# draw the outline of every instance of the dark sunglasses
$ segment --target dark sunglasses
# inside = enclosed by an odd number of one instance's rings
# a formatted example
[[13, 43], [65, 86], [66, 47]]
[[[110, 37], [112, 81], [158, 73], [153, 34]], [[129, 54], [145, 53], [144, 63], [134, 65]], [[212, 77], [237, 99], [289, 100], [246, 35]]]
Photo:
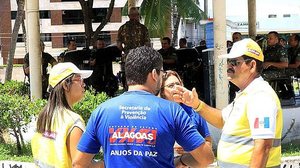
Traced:
[[251, 59], [237, 60], [239, 59], [227, 59], [227, 64], [233, 66], [237, 66], [241, 63], [251, 61]]

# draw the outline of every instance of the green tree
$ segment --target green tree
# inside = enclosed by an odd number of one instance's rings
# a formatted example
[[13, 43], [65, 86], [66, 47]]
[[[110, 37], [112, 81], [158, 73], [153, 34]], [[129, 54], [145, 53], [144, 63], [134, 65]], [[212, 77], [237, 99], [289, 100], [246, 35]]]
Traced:
[[80, 6], [81, 4], [82, 9], [84, 24], [86, 40], [86, 46], [84, 47], [88, 48], [89, 47], [91, 43], [95, 42], [99, 35], [101, 31], [104, 27], [109, 21], [113, 11], [115, 0], [111, 0], [109, 7], [107, 10], [108, 11], [106, 16], [99, 25], [94, 32], [92, 27], [93, 13], [93, 4], [94, 0], [79, 0]]
[[[201, 19], [206, 18], [206, 17], [205, 13], [201, 10], [199, 6], [199, 2], [196, 0], [144, 0], [141, 5], [141, 14], [145, 19], [145, 25], [149, 30], [150, 36], [153, 37], [161, 37], [165, 36], [172, 22], [178, 25], [178, 18], [191, 18], [194, 22], [198, 22]], [[177, 32], [177, 30], [176, 29], [172, 32]], [[176, 28], [176, 25], [174, 27]]]

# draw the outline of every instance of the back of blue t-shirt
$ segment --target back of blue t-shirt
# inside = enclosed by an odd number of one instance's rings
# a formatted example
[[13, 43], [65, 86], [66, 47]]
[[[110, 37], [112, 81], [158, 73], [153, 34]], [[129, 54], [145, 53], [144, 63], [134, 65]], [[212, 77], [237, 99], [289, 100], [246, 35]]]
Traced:
[[195, 128], [186, 112], [177, 104], [157, 97], [145, 91], [129, 91], [115, 98], [109, 100], [99, 106], [92, 114], [87, 124], [87, 127], [78, 145], [78, 149], [83, 152], [97, 154], [102, 145], [104, 153], [104, 161], [106, 167], [148, 167], [174, 167], [173, 158], [173, 147], [175, 140], [187, 151], [192, 151], [201, 145], [205, 141]]

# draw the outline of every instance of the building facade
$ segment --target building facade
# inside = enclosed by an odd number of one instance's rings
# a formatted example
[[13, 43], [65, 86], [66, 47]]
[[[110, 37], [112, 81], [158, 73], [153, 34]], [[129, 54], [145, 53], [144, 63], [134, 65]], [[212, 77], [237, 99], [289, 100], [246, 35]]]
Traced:
[[[41, 38], [45, 43], [45, 51], [55, 57], [65, 50], [67, 41], [70, 37], [76, 39], [78, 49], [85, 47], [85, 40], [83, 18], [80, 3], [76, 0], [39, 0], [40, 20], [40, 34]], [[11, 39], [11, 35], [17, 13], [17, 5], [15, 0], [1, 0], [0, 11], [0, 50], [4, 65], [7, 60], [10, 48]], [[104, 38], [108, 45], [116, 42], [117, 32], [120, 26], [128, 20], [128, 16], [122, 16], [121, 12], [127, 1], [125, 0], [117, 0], [115, 3], [112, 15], [109, 22], [103, 29], [99, 37]], [[93, 31], [97, 28], [105, 17], [111, 0], [94, 0], [93, 9]], [[17, 45], [14, 58], [14, 63], [23, 63], [23, 58], [26, 52], [27, 52], [25, 40], [23, 36], [22, 25], [19, 31]], [[25, 19], [25, 26], [30, 23], [26, 22], [26, 16]]]

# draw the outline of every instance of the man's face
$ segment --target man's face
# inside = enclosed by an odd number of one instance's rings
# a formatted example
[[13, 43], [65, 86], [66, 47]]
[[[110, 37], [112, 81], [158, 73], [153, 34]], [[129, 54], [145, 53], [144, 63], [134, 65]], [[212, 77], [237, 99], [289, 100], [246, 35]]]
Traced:
[[272, 33], [270, 34], [268, 34], [267, 38], [267, 42], [268, 46], [273, 46], [277, 44], [278, 42], [278, 38]]
[[237, 58], [227, 59], [227, 79], [236, 85], [239, 86], [243, 83], [249, 74], [249, 65], [247, 65], [245, 61], [247, 61], [248, 60], [244, 60], [243, 57], [239, 57]]
[[233, 42], [234, 43], [241, 40], [242, 39], [240, 34], [233, 34], [232, 38]]
[[138, 11], [133, 11], [133, 12], [129, 14], [129, 19], [132, 21], [139, 22], [140, 20], [140, 16]]
[[154, 90], [155, 88], [155, 93], [153, 94], [157, 96], [159, 93], [161, 89], [162, 84], [162, 80], [163, 76], [165, 73], [165, 71], [163, 70], [157, 70], [157, 73], [159, 73], [158, 80], [157, 78], [156, 84]]
[[75, 41], [71, 41], [69, 45], [68, 46], [68, 50], [73, 51], [71, 50], [76, 50], [77, 48], [76, 42]]
[[289, 45], [294, 48], [295, 47], [299, 46], [298, 45], [298, 41], [295, 40], [295, 36], [293, 35], [289, 37]]
[[102, 40], [97, 40], [96, 44], [96, 48], [99, 49], [105, 48], [105, 42]]
[[167, 40], [162, 40], [161, 45], [162, 43], [162, 48], [165, 49], [169, 49], [170, 47], [170, 45]]

